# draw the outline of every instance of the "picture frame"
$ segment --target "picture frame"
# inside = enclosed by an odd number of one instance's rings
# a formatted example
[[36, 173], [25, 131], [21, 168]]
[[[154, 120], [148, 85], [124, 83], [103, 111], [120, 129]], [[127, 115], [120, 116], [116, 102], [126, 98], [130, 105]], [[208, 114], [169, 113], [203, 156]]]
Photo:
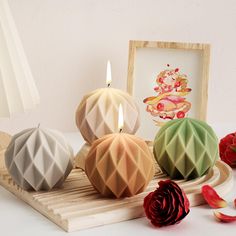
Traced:
[[127, 92], [135, 98], [140, 110], [141, 126], [137, 134], [148, 141], [154, 140], [156, 134], [160, 127], [169, 120], [186, 117], [190, 117], [205, 121], [207, 114], [208, 86], [210, 58], [210, 44], [202, 43], [169, 42], [155, 41], [140, 41], [130, 40], [129, 45], [128, 72], [127, 81]]

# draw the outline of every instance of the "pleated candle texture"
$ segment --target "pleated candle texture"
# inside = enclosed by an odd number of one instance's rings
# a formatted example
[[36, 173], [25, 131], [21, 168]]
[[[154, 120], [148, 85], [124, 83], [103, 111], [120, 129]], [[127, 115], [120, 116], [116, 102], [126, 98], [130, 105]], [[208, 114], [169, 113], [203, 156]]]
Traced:
[[30, 129], [24, 130], [14, 136], [5, 153], [5, 162], [9, 173], [14, 181], [21, 187], [26, 190], [30, 190], [32, 189], [37, 191], [42, 190], [49, 190], [55, 187], [59, 187], [64, 181], [69, 174], [73, 167], [73, 149], [70, 147], [62, 134], [54, 130], [37, 128]]
[[85, 160], [85, 171], [90, 181], [96, 190], [105, 196], [110, 197], [122, 198], [123, 197], [129, 197], [139, 193], [143, 192], [153, 177], [154, 173], [154, 163], [151, 151], [145, 141], [138, 137], [133, 135], [122, 133], [116, 133], [112, 134], [106, 135], [101, 138], [94, 141], [86, 159]]
[[216, 135], [213, 129], [206, 123], [202, 121], [197, 120], [190, 118], [184, 118], [182, 119], [177, 119], [167, 122], [158, 132], [154, 141], [154, 155], [159, 165], [165, 173], [166, 172], [171, 178], [186, 179], [193, 179], [201, 176], [205, 174], [214, 166], [216, 161], [219, 157], [218, 146], [218, 140]]
[[39, 96], [33, 77], [22, 46], [15, 24], [13, 17], [12, 17], [8, 2], [7, 0], [0, 0], [0, 117], [8, 117], [15, 113], [24, 111], [32, 108], [36, 106], [39, 102]]
[[119, 105], [121, 104], [124, 110], [124, 121], [123, 132], [133, 134], [135, 134], [138, 129], [140, 125], [140, 121], [139, 110], [137, 105], [133, 98], [129, 94], [118, 89], [110, 88], [101, 88], [103, 89], [98, 89], [86, 95], [82, 100], [76, 112], [76, 123], [83, 137], [87, 142], [91, 144], [95, 140], [107, 134], [114, 133], [118, 131], [118, 115]]

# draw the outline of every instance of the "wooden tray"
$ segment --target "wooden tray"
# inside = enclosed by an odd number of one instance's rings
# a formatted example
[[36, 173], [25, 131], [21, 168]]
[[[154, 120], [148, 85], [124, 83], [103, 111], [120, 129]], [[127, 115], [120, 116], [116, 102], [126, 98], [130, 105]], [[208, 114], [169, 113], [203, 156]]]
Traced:
[[5, 151], [11, 140], [11, 136], [8, 134], [4, 132], [1, 132], [0, 130], [0, 168], [6, 168], [5, 166], [5, 162], [4, 155]]
[[[0, 169], [0, 184], [5, 188], [27, 203], [56, 224], [66, 231], [70, 232], [87, 228], [104, 225], [112, 223], [119, 222], [136, 218], [143, 216], [143, 199], [149, 192], [154, 190], [157, 186], [157, 182], [162, 179], [168, 179], [157, 166], [157, 173], [155, 177], [150, 183], [146, 191], [134, 197], [122, 199], [110, 199], [104, 198], [97, 193], [91, 185], [84, 172], [79, 169], [74, 169], [68, 177], [61, 189], [57, 189], [47, 192], [28, 192], [23, 190], [15, 184], [9, 175], [6, 169]], [[233, 183], [232, 171], [230, 167], [221, 161], [218, 161], [215, 166], [207, 175], [197, 179], [189, 181], [176, 181], [186, 192], [192, 206], [196, 206], [205, 203], [200, 192], [202, 185], [207, 184], [214, 186], [218, 193], [223, 196], [231, 190]]]

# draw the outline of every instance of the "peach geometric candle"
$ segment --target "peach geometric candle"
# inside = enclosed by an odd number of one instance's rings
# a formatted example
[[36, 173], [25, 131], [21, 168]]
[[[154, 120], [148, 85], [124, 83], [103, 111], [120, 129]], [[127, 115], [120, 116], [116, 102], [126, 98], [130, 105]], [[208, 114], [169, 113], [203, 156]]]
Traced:
[[97, 140], [93, 143], [89, 153], [85, 161], [85, 171], [90, 181], [97, 191], [103, 194], [101, 195], [119, 198], [124, 197], [129, 197], [144, 191], [149, 182], [153, 178], [154, 172], [154, 163], [150, 149], [144, 140], [133, 135], [121, 133], [107, 135]]
[[118, 128], [121, 132], [112, 134], [106, 135], [93, 142], [91, 148], [85, 161], [85, 171], [94, 188], [103, 195], [118, 198], [125, 197], [129, 197], [144, 191], [149, 182], [153, 178], [154, 172], [154, 164], [151, 151], [145, 141], [140, 138], [130, 134], [122, 133], [123, 121], [123, 112], [121, 104], [119, 110]]

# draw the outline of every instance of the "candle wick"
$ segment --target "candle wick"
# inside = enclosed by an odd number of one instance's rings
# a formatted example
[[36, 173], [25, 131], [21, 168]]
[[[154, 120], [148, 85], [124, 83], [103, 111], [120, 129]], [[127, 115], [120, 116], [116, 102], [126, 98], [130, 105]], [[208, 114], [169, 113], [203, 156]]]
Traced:
[[119, 132], [120, 134], [123, 130], [124, 129], [120, 128]]
[[40, 128], [40, 123], [39, 123], [37, 128]]
[[111, 84], [112, 83], [108, 83], [107, 87], [109, 88]]

